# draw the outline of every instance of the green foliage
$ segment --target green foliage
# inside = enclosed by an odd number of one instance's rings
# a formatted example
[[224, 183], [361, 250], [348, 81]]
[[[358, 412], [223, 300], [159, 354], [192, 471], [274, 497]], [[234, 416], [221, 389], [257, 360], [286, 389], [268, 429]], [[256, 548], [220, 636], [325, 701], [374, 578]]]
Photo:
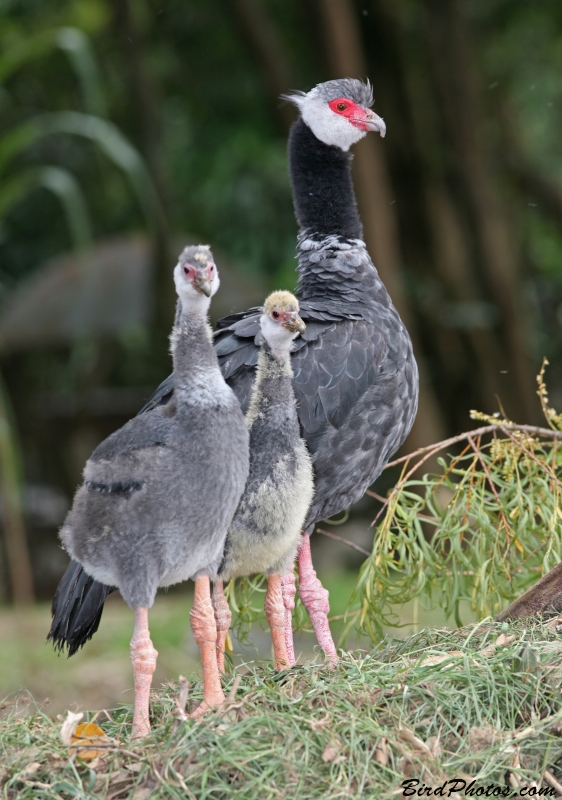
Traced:
[[34, 189], [42, 187], [49, 190], [58, 197], [65, 215], [74, 248], [78, 250], [86, 249], [92, 242], [91, 222], [87, 209], [85, 199], [79, 184], [71, 172], [59, 167], [49, 166], [44, 168], [23, 170], [16, 175], [3, 182], [0, 188], [0, 219], [17, 205]]
[[163, 214], [150, 175], [140, 154], [114, 124], [102, 118], [106, 112], [106, 102], [95, 59], [88, 40], [83, 32], [75, 28], [65, 27], [41, 32], [11, 45], [0, 58], [0, 83], [5, 83], [19, 70], [59, 48], [66, 53], [79, 83], [86, 114], [70, 111], [47, 114], [35, 114], [29, 119], [0, 133], [0, 174], [3, 179], [0, 195], [0, 219], [10, 212], [31, 192], [37, 188], [47, 189], [59, 198], [64, 212], [73, 245], [78, 249], [86, 248], [92, 241], [92, 225], [85, 197], [76, 178], [69, 169], [55, 165], [26, 168], [21, 167], [22, 157], [44, 137], [73, 135], [92, 141], [127, 178], [149, 228], [160, 228], [164, 227]]
[[[124, 706], [95, 716], [109, 738], [103, 755], [87, 763], [61, 744], [59, 722], [31, 703], [31, 716], [22, 715], [26, 698], [17, 695], [6, 698], [0, 730], [0, 797], [54, 800], [61, 797], [166, 798], [264, 800], [299, 797], [303, 800], [397, 796], [402, 782], [407, 776], [434, 788], [455, 777], [475, 779], [475, 787], [547, 786], [562, 765], [560, 689], [562, 647], [554, 625], [527, 621], [512, 625], [480, 624], [455, 631], [445, 630], [424, 631], [404, 641], [387, 642], [370, 653], [348, 652], [334, 671], [315, 664], [277, 674], [268, 667], [248, 665], [224, 687], [233, 693], [224, 707], [197, 721], [178, 719], [178, 685], [152, 692], [152, 734], [144, 741], [130, 742], [131, 706]], [[202, 682], [194, 677], [190, 690], [190, 706], [202, 699]]]
[[[460, 624], [459, 603], [469, 601], [479, 618], [497, 614], [505, 604], [515, 598], [562, 559], [562, 524], [561, 503], [562, 455], [559, 442], [545, 442], [514, 429], [508, 436], [493, 435], [490, 442], [483, 444], [480, 433], [467, 439], [468, 444], [459, 455], [447, 455], [438, 459], [442, 472], [417, 478], [403, 477], [391, 494], [383, 519], [376, 529], [372, 554], [363, 565], [358, 582], [358, 593], [361, 599], [360, 625], [375, 639], [382, 634], [382, 625], [392, 624], [391, 608], [420, 596], [429, 603], [443, 607], [447, 615]], [[415, 472], [415, 464], [405, 475]]]
[[[548, 404], [543, 365], [538, 381], [539, 394], [550, 429], [520, 425], [473, 411], [473, 417], [489, 424], [398, 460], [404, 464], [401, 477], [378, 513], [372, 553], [362, 566], [351, 607], [357, 601], [360, 609], [350, 613], [358, 616], [360, 629], [376, 641], [382, 634], [382, 627], [395, 621], [393, 608], [418, 597], [429, 606], [439, 605], [460, 625], [459, 604], [467, 600], [479, 619], [495, 614], [562, 560], [562, 419]], [[418, 476], [424, 461], [437, 456], [440, 472]], [[457, 454], [437, 455], [457, 442], [462, 448]]]
[[[460, 626], [460, 605], [466, 601], [479, 619], [493, 616], [562, 560], [562, 416], [550, 407], [544, 377], [545, 361], [538, 377], [538, 392], [550, 429], [515, 424], [511, 421], [473, 411], [473, 418], [488, 422], [486, 426], [427, 447], [390, 465], [404, 464], [401, 477], [381, 507], [371, 527], [375, 527], [372, 554], [364, 561], [346, 615], [346, 624], [340, 640], [344, 642], [354, 627], [376, 642], [382, 638], [385, 627], [400, 624], [396, 610], [418, 597], [427, 609], [439, 607]], [[241, 638], [247, 637], [253, 622], [263, 619], [263, 599], [251, 596], [254, 591], [265, 592], [262, 576], [232, 582], [228, 588], [235, 629]], [[308, 623], [304, 607], [297, 601], [294, 630], [306, 628]], [[420, 476], [421, 467], [431, 458], [435, 458], [441, 470]], [[461, 452], [438, 455], [443, 451], [460, 444]]]

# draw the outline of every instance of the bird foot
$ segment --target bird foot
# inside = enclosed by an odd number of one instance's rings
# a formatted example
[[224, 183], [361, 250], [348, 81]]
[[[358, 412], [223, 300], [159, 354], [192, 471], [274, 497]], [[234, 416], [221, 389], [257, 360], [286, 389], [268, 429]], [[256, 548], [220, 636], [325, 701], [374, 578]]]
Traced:
[[299, 595], [306, 609], [310, 619], [319, 645], [324, 652], [329, 666], [334, 667], [338, 662], [338, 654], [331, 633], [328, 620], [329, 606], [329, 592], [322, 585], [316, 574], [312, 564], [309, 535], [304, 535], [302, 544], [298, 556], [299, 578]]
[[151, 731], [151, 727], [150, 722], [143, 718], [140, 718], [137, 722], [133, 721], [132, 727], [131, 740], [141, 739], [149, 735]]
[[285, 609], [284, 632], [288, 666], [292, 666], [295, 664], [294, 643], [292, 625], [292, 613], [295, 607], [296, 583], [295, 575], [292, 570], [291, 572], [281, 576], [281, 587], [284, 607]]
[[271, 631], [274, 655], [275, 668], [278, 672], [286, 669], [289, 665], [289, 661], [286, 649], [285, 636], [285, 609], [281, 587], [281, 577], [278, 573], [268, 577], [268, 587], [264, 603], [265, 614]]
[[[217, 659], [217, 630], [214, 611], [211, 599], [209, 578], [205, 575], [195, 579], [195, 589], [194, 602], [190, 615], [194, 638], [199, 647], [203, 673], [204, 695], [203, 703], [210, 708], [218, 706], [224, 702], [225, 698], [221, 685]], [[192, 713], [198, 716], [206, 713], [205, 709], [199, 712], [199, 707]]]
[[223, 585], [223, 581], [215, 581], [213, 589], [212, 600], [217, 632], [217, 636], [216, 651], [218, 668], [220, 673], [224, 673], [225, 653], [225, 646], [228, 633], [232, 620], [232, 616], [229, 605], [224, 594]]
[[206, 715], [217, 708], [223, 705], [226, 700], [225, 694], [221, 692], [212, 698], [207, 698], [200, 702], [188, 715], [188, 719], [198, 719]]
[[144, 608], [138, 608], [135, 612], [135, 629], [130, 645], [131, 660], [133, 668], [135, 693], [134, 710], [132, 730], [132, 738], [137, 739], [150, 734], [149, 710], [150, 690], [158, 654], [151, 641], [148, 626], [148, 610]]

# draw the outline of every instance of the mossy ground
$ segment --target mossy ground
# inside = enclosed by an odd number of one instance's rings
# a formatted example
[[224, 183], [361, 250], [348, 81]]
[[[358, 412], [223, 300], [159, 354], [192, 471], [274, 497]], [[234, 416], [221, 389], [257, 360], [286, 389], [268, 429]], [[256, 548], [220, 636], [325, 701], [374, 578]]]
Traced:
[[[264, 800], [283, 798], [383, 798], [402, 794], [401, 782], [409, 778], [434, 787], [450, 779], [476, 780], [475, 786], [528, 787], [557, 796], [547, 781], [562, 779], [562, 639], [556, 619], [542, 624], [526, 620], [509, 626], [490, 623], [451, 629], [426, 630], [405, 640], [389, 641], [370, 652], [347, 652], [336, 669], [330, 670], [316, 662], [276, 675], [266, 663], [237, 668], [241, 677], [233, 704], [200, 720], [183, 722], [174, 717], [178, 686], [170, 686], [154, 693], [152, 736], [137, 744], [130, 741], [131, 707], [126, 705], [96, 718], [110, 740], [103, 755], [86, 763], [61, 744], [59, 721], [20, 694], [6, 698], [0, 726], [0, 796], [7, 798], [136, 798], [233, 798]], [[191, 686], [190, 703], [201, 699], [201, 683], [196, 679]], [[228, 679], [226, 691], [236, 678], [233, 672]]]

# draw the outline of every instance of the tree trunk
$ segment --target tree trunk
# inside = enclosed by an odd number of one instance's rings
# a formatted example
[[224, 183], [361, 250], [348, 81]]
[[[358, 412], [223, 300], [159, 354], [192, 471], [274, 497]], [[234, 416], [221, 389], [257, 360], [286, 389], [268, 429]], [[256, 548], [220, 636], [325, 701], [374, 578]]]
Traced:
[[497, 616], [495, 621], [499, 622], [537, 615], [544, 615], [562, 612], [562, 563], [559, 563], [517, 599], [513, 602]]
[[[427, 205], [433, 236], [436, 272], [448, 290], [448, 294], [455, 302], [468, 303], [482, 300], [470, 268], [468, 253], [463, 231], [455, 209], [453, 200], [442, 185], [428, 190]], [[496, 406], [500, 390], [499, 372], [502, 363], [501, 354], [496, 339], [491, 330], [472, 327], [466, 333], [478, 372], [477, 381], [481, 397], [482, 407], [490, 410]]]
[[169, 199], [159, 155], [160, 149], [160, 123], [159, 106], [153, 85], [145, 68], [146, 54], [145, 43], [141, 32], [137, 27], [130, 0], [115, 0], [115, 26], [129, 67], [134, 111], [134, 117], [139, 120], [139, 131], [140, 149], [145, 159], [160, 202], [163, 218], [158, 220], [153, 235], [153, 256], [155, 267], [154, 292], [155, 300], [154, 304], [156, 343], [166, 353], [168, 348], [168, 335], [175, 308], [176, 296], [170, 272], [178, 253], [172, 253], [169, 239], [168, 220]]
[[0, 382], [0, 494], [2, 505], [2, 516], [7, 559], [13, 598], [16, 605], [25, 605], [34, 602], [34, 596], [32, 570], [23, 518], [19, 456], [19, 449], [10, 411], [8, 399], [2, 382]]
[[279, 100], [280, 95], [288, 92], [295, 88], [290, 60], [274, 26], [271, 22], [264, 8], [263, 3], [256, 0], [228, 0], [228, 3], [259, 68], [269, 95], [275, 103], [275, 110], [283, 129], [287, 134], [294, 119], [294, 111], [290, 105]]
[[454, 0], [431, 0], [426, 5], [426, 37], [438, 95], [442, 122], [452, 153], [453, 175], [466, 203], [467, 217], [474, 234], [476, 245], [475, 261], [483, 267], [482, 281], [487, 284], [501, 316], [503, 339], [507, 353], [516, 401], [514, 411], [516, 416], [532, 423], [538, 416], [539, 407], [534, 388], [534, 378], [528, 352], [529, 337], [524, 313], [519, 300], [517, 237], [498, 198], [493, 178], [477, 134], [477, 122], [481, 117], [478, 100], [478, 93], [465, 23]]
[[[354, 177], [359, 207], [365, 228], [365, 241], [381, 277], [411, 336], [420, 372], [420, 394], [418, 414], [406, 446], [409, 451], [433, 442], [440, 441], [446, 433], [438, 400], [429, 379], [424, 356], [420, 346], [416, 320], [406, 293], [399, 239], [397, 218], [392, 205], [394, 200], [382, 140], [374, 134], [370, 134], [355, 147]], [[366, 67], [358, 26], [353, 6], [350, 0], [318, 0], [325, 31], [326, 47], [330, 59], [332, 74], [336, 77], [349, 77], [366, 78]]]

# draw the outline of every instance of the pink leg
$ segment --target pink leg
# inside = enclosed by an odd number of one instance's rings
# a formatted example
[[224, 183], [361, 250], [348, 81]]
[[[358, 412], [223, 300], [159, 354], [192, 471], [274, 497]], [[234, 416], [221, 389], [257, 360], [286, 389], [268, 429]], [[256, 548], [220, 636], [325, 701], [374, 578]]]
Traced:
[[288, 663], [289, 667], [294, 666], [295, 662], [294, 646], [292, 624], [292, 612], [295, 606], [295, 597], [296, 591], [294, 570], [289, 573], [281, 576], [281, 585], [283, 600], [285, 611], [285, 640]]
[[217, 638], [216, 653], [218, 669], [222, 673], [224, 673], [225, 649], [226, 638], [232, 621], [232, 616], [229, 605], [225, 598], [222, 581], [215, 581], [213, 589], [212, 601], [217, 631]]
[[302, 543], [298, 555], [299, 583], [299, 595], [308, 613], [319, 645], [332, 665], [337, 664], [338, 656], [330, 630], [327, 616], [329, 612], [329, 594], [317, 577], [312, 563], [310, 543], [310, 537], [305, 534], [302, 538]]
[[133, 667], [135, 692], [132, 734], [133, 739], [140, 738], [149, 734], [150, 730], [149, 713], [149, 700], [152, 677], [156, 667], [156, 662], [158, 654], [151, 642], [148, 625], [148, 609], [143, 607], [135, 609], [135, 624], [133, 636], [130, 645], [131, 659]]
[[285, 609], [282, 595], [281, 582], [281, 578], [279, 574], [269, 575], [268, 582], [268, 588], [266, 594], [264, 605], [267, 620], [271, 631], [274, 655], [275, 670], [284, 670], [288, 665], [288, 661], [285, 642]]
[[194, 638], [199, 647], [202, 663], [204, 690], [204, 698], [202, 704], [189, 716], [198, 717], [205, 713], [210, 709], [221, 705], [225, 699], [221, 686], [216, 654], [217, 640], [217, 631], [210, 590], [210, 580], [206, 575], [195, 579], [195, 592], [193, 605], [190, 615]]

